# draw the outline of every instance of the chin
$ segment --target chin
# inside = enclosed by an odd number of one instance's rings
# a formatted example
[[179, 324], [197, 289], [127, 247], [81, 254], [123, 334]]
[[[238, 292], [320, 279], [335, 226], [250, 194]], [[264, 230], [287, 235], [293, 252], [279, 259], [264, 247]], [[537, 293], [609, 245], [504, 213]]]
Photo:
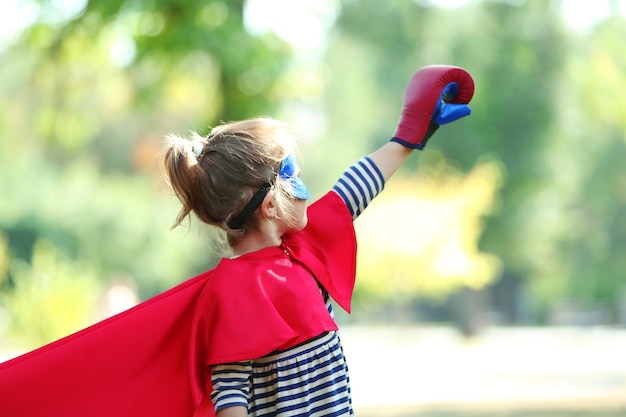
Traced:
[[300, 222], [295, 225], [294, 229], [297, 231], [303, 230], [307, 225], [308, 223], [308, 218], [305, 216]]

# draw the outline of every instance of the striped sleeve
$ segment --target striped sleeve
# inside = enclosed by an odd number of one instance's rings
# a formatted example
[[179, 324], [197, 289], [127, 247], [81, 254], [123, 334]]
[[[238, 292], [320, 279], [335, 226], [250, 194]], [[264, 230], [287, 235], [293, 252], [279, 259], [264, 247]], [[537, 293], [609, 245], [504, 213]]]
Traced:
[[368, 156], [362, 158], [348, 168], [338, 180], [333, 187], [333, 191], [337, 193], [345, 202], [352, 215], [353, 219], [357, 218], [374, 198], [384, 189], [384, 177], [376, 165]]
[[228, 407], [237, 406], [242, 406], [248, 408], [250, 396], [250, 381], [252, 370], [252, 363], [251, 361], [233, 363], [216, 365], [212, 367], [212, 386], [211, 399], [214, 406], [215, 412]]

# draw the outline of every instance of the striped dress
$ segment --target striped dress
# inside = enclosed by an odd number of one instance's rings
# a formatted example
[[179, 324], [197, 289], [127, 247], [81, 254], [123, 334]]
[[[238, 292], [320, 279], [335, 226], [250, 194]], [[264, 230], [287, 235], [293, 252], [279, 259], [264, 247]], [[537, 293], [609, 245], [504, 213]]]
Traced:
[[[338, 332], [326, 332], [308, 341], [283, 351], [278, 351], [264, 357], [242, 362], [216, 365], [212, 367], [212, 389], [211, 398], [216, 412], [227, 407], [236, 406], [247, 407], [249, 416], [319, 416], [353, 416], [348, 370]], [[333, 190], [344, 200], [354, 220], [383, 188], [384, 184], [383, 176], [370, 158], [364, 157], [348, 168], [334, 185]], [[320, 288], [330, 315], [334, 317], [331, 300], [324, 288]]]

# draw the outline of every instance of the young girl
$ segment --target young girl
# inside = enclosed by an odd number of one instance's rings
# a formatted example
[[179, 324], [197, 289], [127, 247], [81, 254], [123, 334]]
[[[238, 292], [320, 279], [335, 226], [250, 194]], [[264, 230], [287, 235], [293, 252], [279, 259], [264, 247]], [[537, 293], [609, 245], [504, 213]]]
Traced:
[[[197, 413], [216, 411], [217, 416], [337, 416], [352, 415], [348, 369], [333, 315], [331, 298], [348, 312], [355, 275], [356, 244], [352, 222], [383, 188], [385, 183], [415, 148], [421, 149], [438, 126], [468, 114], [473, 85], [467, 73], [457, 68], [427, 67], [416, 74], [407, 92], [402, 119], [392, 141], [349, 167], [329, 192], [307, 209], [306, 205], [310, 195], [302, 180], [294, 154], [293, 139], [285, 125], [267, 117], [225, 124], [213, 129], [206, 139], [195, 135], [192, 141], [171, 136], [164, 153], [164, 167], [167, 180], [183, 205], [176, 222], [177, 226], [192, 212], [203, 222], [217, 227], [223, 234], [229, 253], [214, 270], [198, 302], [203, 311], [198, 316], [207, 333], [199, 335], [205, 348], [204, 401]], [[460, 104], [449, 104], [456, 97]]]
[[348, 168], [328, 193], [307, 208], [308, 193], [294, 156], [293, 139], [283, 124], [265, 117], [217, 126], [207, 138], [194, 137], [191, 141], [171, 137], [164, 154], [165, 174], [182, 206], [176, 225], [193, 212], [201, 221], [218, 228], [229, 251], [218, 266], [124, 312], [36, 350], [0, 364], [0, 417], [48, 416], [53, 417], [132, 417], [247, 416], [337, 416], [352, 415], [348, 370], [335, 324], [330, 299], [349, 312], [355, 276], [356, 244], [352, 222], [383, 188], [386, 181], [415, 149], [421, 149], [439, 126], [467, 115], [474, 88], [471, 76], [460, 67], [430, 66], [417, 71], [407, 88], [399, 124], [390, 142]]

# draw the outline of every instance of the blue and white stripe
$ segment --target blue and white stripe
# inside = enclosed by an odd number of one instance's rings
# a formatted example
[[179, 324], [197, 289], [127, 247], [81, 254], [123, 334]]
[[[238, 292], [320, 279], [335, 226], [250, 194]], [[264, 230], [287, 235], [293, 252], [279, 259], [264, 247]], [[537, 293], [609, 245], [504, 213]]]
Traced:
[[357, 218], [374, 198], [384, 189], [384, 178], [379, 169], [371, 159], [367, 156], [362, 158], [348, 168], [333, 186], [333, 190], [344, 200], [352, 215], [353, 219]]
[[347, 416], [352, 414], [352, 408], [347, 366], [337, 332], [328, 332], [297, 347], [253, 361], [251, 405], [249, 409], [249, 415], [254, 416]]
[[250, 395], [250, 377], [252, 366], [252, 361], [250, 361], [236, 363], [220, 364], [212, 368], [212, 381], [213, 389], [211, 395], [211, 399], [216, 408], [216, 412], [220, 409], [235, 406], [239, 406], [248, 407]]
[[305, 343], [285, 351], [276, 353], [253, 361], [219, 365], [214, 366], [212, 370], [213, 391], [211, 396], [216, 412], [230, 406], [240, 405], [248, 408], [248, 415], [257, 417], [274, 416], [280, 417], [295, 416], [353, 416], [348, 369], [337, 332], [327, 332]]

